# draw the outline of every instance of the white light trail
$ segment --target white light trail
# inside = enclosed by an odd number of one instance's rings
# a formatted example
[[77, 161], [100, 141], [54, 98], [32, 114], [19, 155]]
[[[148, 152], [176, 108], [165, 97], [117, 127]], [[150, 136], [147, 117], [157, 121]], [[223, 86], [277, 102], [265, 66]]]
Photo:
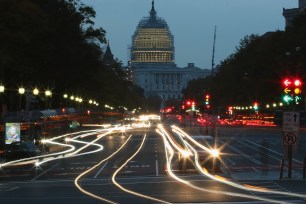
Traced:
[[121, 189], [121, 190], [134, 195], [140, 197], [151, 200], [155, 201], [159, 203], [169, 203], [169, 202], [162, 200], [149, 196], [133, 191], [129, 190], [125, 188], [116, 181], [116, 175], [126, 166], [128, 162], [134, 158], [139, 152], [143, 146], [147, 136], [145, 134], [144, 137], [140, 146], [135, 153], [122, 164], [114, 173], [112, 177], [112, 181], [117, 187]]
[[[223, 177], [219, 176], [215, 176], [209, 173], [208, 172], [206, 169], [204, 170], [199, 163], [198, 154], [196, 150], [190, 145], [190, 147], [193, 151], [195, 156], [195, 163], [197, 168], [201, 174], [206, 176], [212, 179], [223, 183], [239, 189], [251, 191], [264, 193], [279, 194], [289, 196], [299, 197], [302, 198], [306, 198], [306, 195], [294, 193], [280, 191], [272, 190], [264, 188], [257, 187], [249, 185], [241, 185], [234, 182], [230, 181]], [[190, 136], [186, 133], [177, 127], [173, 126], [172, 126], [174, 130], [178, 130], [175, 132], [179, 133], [178, 132], [183, 134], [191, 141], [198, 146], [204, 149], [206, 149], [211, 153], [213, 153], [212, 150], [211, 150], [197, 142]]]
[[116, 203], [112, 201], [97, 195], [90, 192], [84, 189], [79, 183], [80, 179], [84, 176], [93, 171], [103, 163], [111, 158], [121, 150], [128, 142], [132, 136], [132, 134], [118, 149], [109, 156], [101, 161], [97, 164], [91, 168], [86, 171], [85, 171], [78, 176], [75, 180], [74, 183], [77, 188], [83, 193], [87, 195], [102, 201], [109, 203], [115, 204]]
[[[248, 198], [256, 200], [261, 200], [266, 202], [275, 203], [280, 203], [284, 204], [287, 202], [283, 202], [275, 200], [250, 195], [237, 193], [228, 192], [224, 192], [206, 189], [199, 187], [194, 185], [188, 181], [180, 178], [176, 176], [173, 172], [171, 165], [174, 154], [174, 151], [164, 135], [159, 133], [162, 137], [164, 142], [166, 156], [167, 166], [166, 164], [168, 174], [173, 178], [179, 182], [189, 186], [195, 189], [202, 191], [211, 193], [222, 194], [231, 196]], [[167, 155], [170, 153], [170, 156]]]

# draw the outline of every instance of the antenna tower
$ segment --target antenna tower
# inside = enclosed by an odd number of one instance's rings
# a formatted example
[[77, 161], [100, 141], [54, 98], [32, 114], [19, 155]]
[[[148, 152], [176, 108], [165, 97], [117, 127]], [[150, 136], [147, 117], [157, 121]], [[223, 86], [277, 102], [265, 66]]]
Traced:
[[212, 55], [212, 64], [211, 71], [211, 75], [213, 75], [215, 63], [214, 61], [215, 53], [215, 49], [216, 35], [216, 31], [217, 27], [215, 25], [214, 34], [213, 48]]

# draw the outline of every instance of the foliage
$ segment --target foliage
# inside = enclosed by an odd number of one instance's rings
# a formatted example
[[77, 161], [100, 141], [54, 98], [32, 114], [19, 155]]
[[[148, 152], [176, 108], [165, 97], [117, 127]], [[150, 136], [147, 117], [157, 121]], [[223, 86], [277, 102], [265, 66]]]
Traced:
[[[100, 101], [113, 101], [117, 103], [123, 102], [120, 94], [123, 92], [137, 98], [138, 104], [139, 97], [123, 79], [122, 73], [119, 72], [121, 64], [117, 60], [114, 64], [116, 72], [105, 65], [102, 61], [103, 54], [102, 45], [106, 42], [105, 35], [106, 31], [102, 28], [94, 28], [95, 11], [91, 8], [81, 3], [80, 0], [0, 0], [0, 26], [1, 30], [0, 35], [0, 81], [7, 87], [16, 88], [22, 85], [30, 89], [36, 86], [43, 88], [50, 88], [59, 93], [66, 92], [84, 96], [93, 97]], [[11, 105], [15, 93], [8, 97]]]

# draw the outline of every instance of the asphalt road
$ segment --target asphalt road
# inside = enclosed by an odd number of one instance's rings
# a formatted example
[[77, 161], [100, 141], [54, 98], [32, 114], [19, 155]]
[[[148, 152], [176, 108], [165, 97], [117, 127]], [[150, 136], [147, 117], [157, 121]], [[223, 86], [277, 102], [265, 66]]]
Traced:
[[[93, 153], [60, 158], [36, 166], [32, 163], [26, 165], [7, 167], [2, 167], [0, 171], [0, 204], [19, 203], [100, 203], [161, 203], [165, 202], [174, 203], [289, 203], [306, 203], [306, 180], [302, 179], [303, 169], [303, 159], [306, 154], [306, 146], [304, 133], [300, 133], [300, 138], [294, 149], [294, 154], [292, 179], [286, 179], [286, 167], [284, 174], [284, 179], [279, 179], [279, 170], [280, 160], [286, 157], [286, 147], [282, 144], [281, 133], [278, 129], [223, 128], [218, 130], [217, 143], [222, 149], [222, 158], [223, 164], [221, 173], [213, 174], [213, 178], [220, 177], [223, 182], [213, 179], [208, 176], [200, 175], [194, 168], [190, 168], [183, 172], [179, 171], [174, 164], [172, 173], [180, 180], [175, 179], [166, 168], [167, 161], [165, 145], [160, 135], [156, 134], [155, 129], [145, 129], [124, 133], [117, 133], [103, 137], [96, 142], [103, 146], [103, 150]], [[98, 133], [82, 139], [82, 141], [90, 142], [97, 138]], [[94, 151], [97, 147], [89, 146], [78, 153], [84, 153]], [[77, 182], [79, 189], [75, 184], [75, 179], [82, 174]], [[83, 145], [78, 143], [75, 147], [79, 148]]]

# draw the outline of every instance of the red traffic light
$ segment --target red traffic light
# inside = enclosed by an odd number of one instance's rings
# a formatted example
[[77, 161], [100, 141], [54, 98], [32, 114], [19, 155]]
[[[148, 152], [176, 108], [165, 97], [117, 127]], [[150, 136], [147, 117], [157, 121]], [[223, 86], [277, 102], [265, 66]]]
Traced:
[[210, 98], [210, 95], [208, 94], [206, 94], [205, 98], [208, 99]]
[[297, 79], [294, 80], [294, 85], [297, 87], [301, 86], [302, 82], [301, 84], [301, 80]]
[[292, 83], [292, 81], [290, 79], [286, 78], [282, 81], [282, 83], [285, 87], [289, 87]]

